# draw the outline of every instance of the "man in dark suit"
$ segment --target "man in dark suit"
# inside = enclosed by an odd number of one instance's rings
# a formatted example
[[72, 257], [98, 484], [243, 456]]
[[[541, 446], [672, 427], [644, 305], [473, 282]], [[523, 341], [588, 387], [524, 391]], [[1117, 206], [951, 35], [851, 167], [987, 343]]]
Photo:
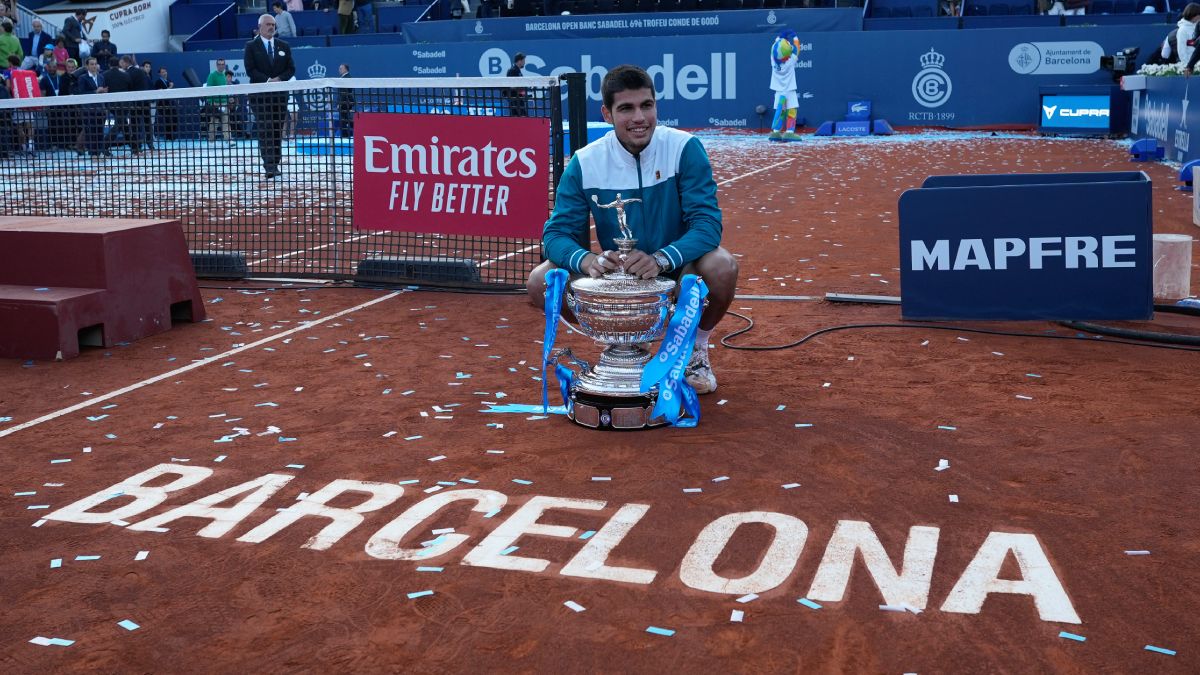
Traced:
[[[290, 46], [275, 37], [276, 21], [270, 14], [262, 14], [258, 23], [258, 36], [246, 43], [244, 53], [244, 63], [251, 83], [277, 82], [289, 80], [295, 75], [295, 67]], [[285, 120], [288, 92], [273, 92], [250, 95], [250, 104], [256, 119], [255, 127], [265, 174], [268, 179], [282, 175], [280, 164], [282, 153], [282, 128]]]
[[84, 32], [82, 22], [86, 16], [88, 10], [82, 9], [75, 9], [73, 15], [65, 19], [61, 33], [66, 39], [66, 46], [69, 56], [77, 61], [80, 59], [80, 44], [84, 39]]
[[[174, 140], [177, 123], [177, 117], [174, 99], [161, 99], [156, 104], [156, 120], [158, 128], [158, 135], [169, 141]], [[158, 70], [158, 76], [153, 83], [153, 90], [158, 91], [166, 90], [174, 88], [174, 82], [168, 78], [168, 70], [161, 66]]]
[[[111, 152], [107, 148], [102, 147], [105, 116], [104, 105], [96, 103], [83, 106], [81, 112], [86, 149], [90, 155], [95, 156], [100, 155], [111, 156]], [[104, 77], [100, 72], [98, 64], [95, 58], [89, 58], [86, 62], [86, 70], [77, 78], [75, 93], [80, 95], [101, 94], [109, 92]]]
[[[145, 146], [149, 149], [153, 149], [153, 140], [150, 127], [150, 100], [146, 99], [130, 103], [131, 125], [135, 147]], [[129, 62], [126, 72], [130, 79], [131, 91], [140, 92], [149, 91], [151, 87], [150, 79], [146, 69], [138, 66], [136, 56], [132, 55], [126, 57]]]
[[[108, 108], [114, 119], [114, 124], [109, 133], [109, 148], [116, 146], [117, 136], [121, 137], [123, 143], [129, 145], [133, 154], [138, 154], [140, 149], [137, 143], [133, 138], [131, 126], [131, 103], [124, 101], [112, 103]], [[127, 71], [130, 63], [126, 57], [110, 61], [111, 65], [103, 74], [105, 83], [110, 93], [124, 93], [132, 90], [132, 84]]]
[[[353, 118], [355, 103], [354, 93], [352, 89], [346, 88], [338, 90], [338, 125], [340, 136], [346, 138], [353, 138]], [[347, 63], [341, 63], [339, 67], [339, 78], [351, 78], [350, 68]]]
[[53, 38], [43, 30], [43, 22], [39, 19], [32, 20], [32, 30], [29, 36], [30, 45], [29, 54], [40, 58], [47, 47], [53, 49], [54, 45]]

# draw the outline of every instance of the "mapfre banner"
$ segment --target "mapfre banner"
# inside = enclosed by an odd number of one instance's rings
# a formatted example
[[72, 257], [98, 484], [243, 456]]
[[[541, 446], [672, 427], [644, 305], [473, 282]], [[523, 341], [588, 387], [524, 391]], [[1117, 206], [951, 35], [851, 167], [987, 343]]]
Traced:
[[380, 230], [539, 239], [549, 210], [549, 119], [514, 117], [466, 117], [416, 114], [360, 113], [354, 119], [354, 149], [353, 228], [364, 230]]

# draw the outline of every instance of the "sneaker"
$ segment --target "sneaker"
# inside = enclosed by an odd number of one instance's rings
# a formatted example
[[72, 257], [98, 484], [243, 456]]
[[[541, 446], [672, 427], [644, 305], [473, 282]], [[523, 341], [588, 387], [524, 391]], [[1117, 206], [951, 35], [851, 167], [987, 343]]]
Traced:
[[717, 380], [712, 370], [707, 353], [695, 349], [685, 370], [685, 379], [700, 395], [711, 393], [717, 389]]
[[783, 141], [783, 135], [778, 131], [772, 131], [768, 136], [768, 140], [773, 141]]
[[782, 140], [787, 141], [801, 141], [803, 137], [793, 132], [785, 132], [782, 136]]

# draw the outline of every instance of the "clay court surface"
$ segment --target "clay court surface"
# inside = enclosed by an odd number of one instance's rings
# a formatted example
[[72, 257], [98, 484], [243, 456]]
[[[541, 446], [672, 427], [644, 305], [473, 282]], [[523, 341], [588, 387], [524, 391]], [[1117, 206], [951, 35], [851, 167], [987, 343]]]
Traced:
[[[255, 283], [203, 291], [210, 321], [61, 363], [0, 362], [0, 431], [209, 358], [211, 362], [0, 437], [0, 668], [5, 672], [591, 672], [1195, 672], [1200, 670], [1200, 557], [1196, 446], [1200, 425], [1195, 352], [921, 328], [841, 330], [781, 351], [712, 350], [721, 389], [704, 399], [700, 427], [606, 434], [575, 427], [560, 415], [484, 413], [489, 404], [540, 403], [541, 315], [521, 297], [354, 289], [299, 290]], [[1145, 169], [1155, 182], [1155, 231], [1193, 234], [1190, 195], [1174, 192], [1174, 168], [1128, 162], [1124, 147], [1110, 142], [1002, 138], [778, 145], [714, 135], [707, 142], [722, 185], [726, 246], [741, 257], [741, 295], [820, 296], [827, 292], [899, 295], [896, 206], [900, 193], [933, 174]], [[911, 528], [938, 528], [926, 604], [922, 612], [881, 610], [887, 601], [858, 555], [842, 600], [806, 603], [838, 522], [868, 522], [898, 574]], [[949, 611], [952, 591], [993, 533], [1034, 535], [1080, 623], [1045, 619], [1030, 595], [992, 592], [977, 612]], [[237, 541], [284, 509], [338, 479], [403, 484], [403, 492], [322, 550], [304, 547], [331, 520], [306, 517], [257, 543]], [[743, 299], [732, 306], [757, 324], [735, 344], [781, 345], [825, 326], [900, 322], [898, 307]], [[212, 474], [119, 525], [38, 520], [162, 463]], [[710, 522], [744, 511], [783, 514], [804, 522], [808, 535], [752, 522], [737, 529], [708, 567], [733, 581], [770, 567], [781, 580], [746, 602], [736, 583], [720, 594], [686, 583], [689, 550]], [[443, 554], [408, 561], [368, 554], [368, 540], [415, 503], [463, 488], [506, 495], [498, 514], [455, 500], [382, 550], [419, 549], [444, 527], [468, 538]], [[537, 521], [574, 530], [519, 536], [500, 558], [548, 560], [542, 572], [463, 562], [534, 496], [596, 501], [580, 508], [550, 508]], [[292, 477], [245, 517], [173, 519], [160, 531], [134, 531], [140, 521], [269, 474]], [[583, 560], [584, 577], [561, 572], [618, 511], [631, 504], [647, 506], [603, 564], [655, 572], [647, 584], [587, 578], [603, 568]], [[959, 326], [1069, 336], [1075, 332], [1053, 323], [973, 324]], [[1200, 319], [1161, 315], [1146, 327], [1200, 334]], [[1048, 570], [1025, 570], [1010, 552], [997, 576], [1013, 581]], [[580, 335], [560, 335], [560, 342], [592, 357], [597, 350]], [[366, 501], [368, 493], [347, 491], [329, 504], [348, 508]], [[135, 501], [128, 493], [92, 507], [102, 514]], [[75, 641], [68, 646], [32, 644], [37, 637]], [[728, 316], [715, 336], [746, 325]], [[233, 508], [248, 490], [218, 505]], [[800, 551], [780, 564], [781, 548]], [[199, 537], [210, 525], [228, 532]]]

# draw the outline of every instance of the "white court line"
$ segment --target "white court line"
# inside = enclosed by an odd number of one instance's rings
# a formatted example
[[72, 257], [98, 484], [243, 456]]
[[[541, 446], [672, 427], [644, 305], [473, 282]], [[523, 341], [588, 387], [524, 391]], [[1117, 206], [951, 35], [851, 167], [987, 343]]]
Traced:
[[502, 260], [522, 254], [535, 249], [540, 248], [541, 244], [531, 245], [523, 248], [480, 263], [480, 267], [485, 267]]
[[778, 167], [791, 162], [795, 161], [795, 158], [790, 158], [765, 167], [760, 168], [750, 172], [721, 181], [716, 185], [722, 186], [749, 176]]
[[195, 362], [190, 364], [82, 402], [15, 426], [0, 430], [0, 438], [60, 417], [93, 405], [125, 394], [158, 382], [201, 367], [215, 361], [274, 341], [287, 336], [398, 296], [406, 291], [396, 291], [369, 301], [263, 339]]
[[337, 242], [331, 242], [326, 244], [266, 258], [261, 259], [248, 263], [248, 265], [256, 265], [265, 262], [294, 256], [299, 254], [322, 249], [341, 244], [348, 243], [373, 236], [377, 235], [373, 233], [348, 238]]

